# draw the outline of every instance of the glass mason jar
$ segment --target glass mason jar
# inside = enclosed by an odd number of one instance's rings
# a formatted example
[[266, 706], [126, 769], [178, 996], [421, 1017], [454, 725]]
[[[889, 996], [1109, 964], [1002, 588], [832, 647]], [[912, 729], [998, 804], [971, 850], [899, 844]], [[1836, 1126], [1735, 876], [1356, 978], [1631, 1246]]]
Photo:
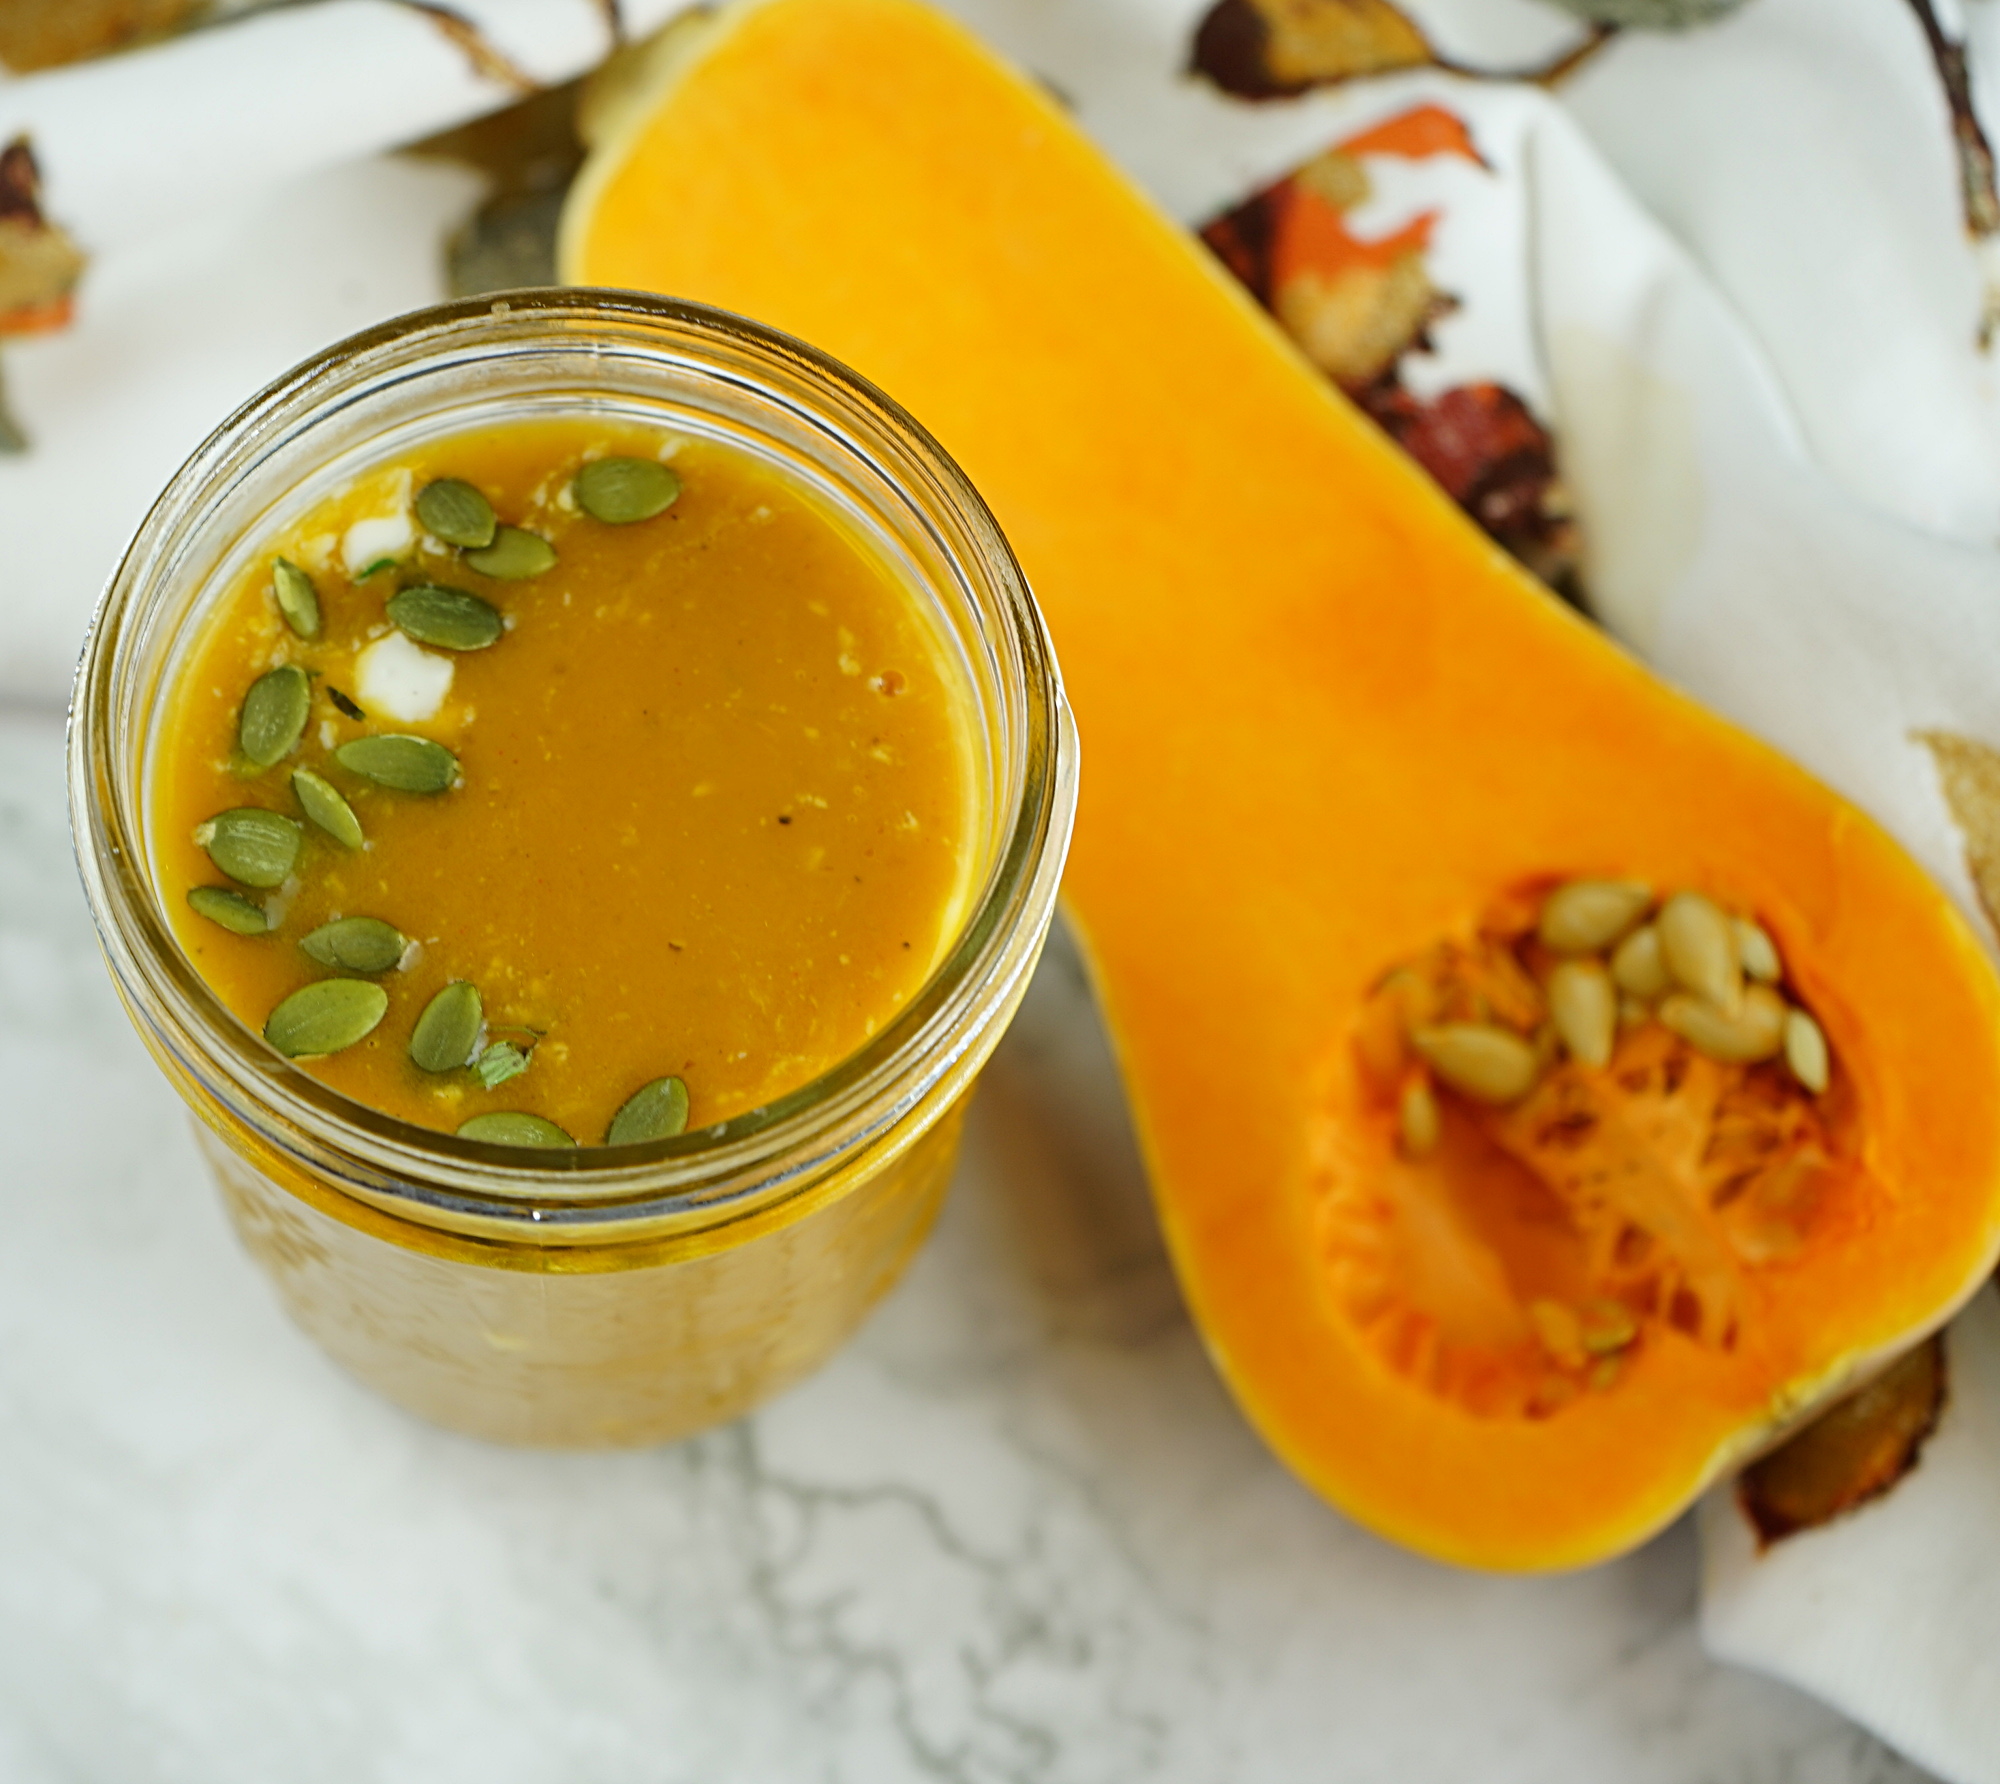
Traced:
[[[327, 349], [246, 403], [181, 468], [141, 527], [105, 594], [79, 668], [69, 737], [72, 816], [82, 874], [112, 978], [139, 1033], [192, 1110], [235, 1228], [297, 1321], [338, 1361], [396, 1402], [439, 1424], [505, 1442], [576, 1446], [656, 1443], [735, 1416], [820, 1365], [898, 1276], [935, 1217], [952, 1170], [969, 1089], [1022, 996], [1050, 923], [1076, 798], [1077, 742], [1049, 643], [1022, 575], [986, 506], [934, 440], [884, 395], [803, 343], [722, 312], [640, 294], [555, 289], [449, 304], [400, 318]], [[271, 532], [368, 467], [444, 433], [551, 414], [624, 418], [735, 445], [804, 487], [860, 533], [932, 614], [959, 663], [982, 755], [984, 796], [970, 916], [921, 992], [858, 1053], [793, 1093], [715, 1126], [642, 1146], [529, 1153], [423, 1129], [354, 1103], [290, 1064], [223, 1006], [188, 963], [166, 919], [148, 831], [165, 690], [214, 601]]]

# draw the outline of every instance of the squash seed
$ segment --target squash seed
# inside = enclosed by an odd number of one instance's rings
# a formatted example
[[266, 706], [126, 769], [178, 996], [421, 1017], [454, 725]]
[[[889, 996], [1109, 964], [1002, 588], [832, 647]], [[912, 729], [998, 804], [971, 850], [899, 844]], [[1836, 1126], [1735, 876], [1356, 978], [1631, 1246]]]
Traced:
[[443, 1073], [467, 1066], [473, 1059], [483, 1021], [483, 1005], [477, 986], [461, 979], [448, 984], [431, 999], [417, 1020], [409, 1044], [409, 1056], [420, 1069], [433, 1073]]
[[309, 957], [332, 969], [370, 975], [386, 972], [398, 964], [408, 945], [407, 939], [388, 922], [368, 916], [353, 916], [326, 923], [302, 938], [298, 945]]
[[228, 810], [198, 826], [193, 837], [223, 873], [242, 884], [266, 890], [281, 885], [293, 870], [302, 845], [303, 827], [295, 821], [263, 808], [249, 807]]
[[1784, 1055], [1788, 1069], [1799, 1083], [1815, 1095], [1824, 1093], [1830, 1080], [1830, 1062], [1828, 1046], [1822, 1029], [1812, 1016], [1801, 1009], [1787, 1010], [1784, 1028]]
[[1734, 922], [1712, 901], [1698, 893], [1683, 891], [1671, 896], [1662, 907], [1657, 924], [1663, 963], [1676, 984], [1706, 1000], [1725, 1016], [1735, 1018], [1742, 1008], [1743, 989]]
[[1400, 1136], [1403, 1150], [1407, 1156], [1421, 1157], [1435, 1149], [1441, 1135], [1441, 1117], [1435, 1097], [1424, 1077], [1414, 1077], [1404, 1086], [1398, 1109]]
[[1664, 994], [1673, 985], [1660, 951], [1659, 932], [1654, 924], [1646, 924], [1632, 931], [1618, 944], [1611, 961], [1612, 977], [1621, 990], [1638, 999], [1650, 1000]]
[[458, 779], [459, 759], [443, 746], [423, 737], [400, 734], [378, 734], [354, 740], [337, 748], [334, 758], [346, 769], [380, 785], [401, 791], [431, 794], [446, 791]]
[[614, 1146], [639, 1143], [678, 1135], [685, 1130], [689, 1107], [689, 1097], [684, 1081], [669, 1075], [649, 1083], [633, 1094], [618, 1110], [607, 1132], [605, 1144]]
[[1755, 983], [1748, 989], [1735, 1016], [1726, 1015], [1708, 1000], [1688, 992], [1676, 992], [1661, 1001], [1657, 1013], [1660, 1021], [1706, 1056], [1724, 1063], [1752, 1063], [1776, 1057], [1784, 1044], [1786, 1006], [1770, 987]]
[[1551, 972], [1547, 985], [1551, 1018], [1565, 1049], [1578, 1063], [1598, 1070], [1609, 1064], [1617, 1028], [1617, 996], [1609, 973], [1598, 960], [1573, 958], [1560, 961]]
[[388, 995], [380, 986], [364, 980], [338, 978], [316, 981], [289, 995], [274, 1009], [264, 1028], [265, 1039], [281, 1053], [290, 1058], [327, 1055], [342, 1050], [366, 1037], [380, 1023], [388, 1007]]
[[239, 719], [239, 745], [245, 757], [261, 769], [272, 766], [296, 745], [310, 716], [310, 681], [304, 670], [295, 665], [284, 665], [259, 677], [246, 693]]
[[622, 525], [650, 519], [675, 502], [681, 487], [678, 477], [659, 461], [629, 457], [605, 457], [584, 465], [573, 481], [573, 493], [583, 511], [603, 523]]
[[1501, 1106], [1518, 1100], [1534, 1086], [1542, 1065], [1533, 1046], [1511, 1031], [1487, 1024], [1457, 1023], [1417, 1029], [1410, 1038], [1413, 1048], [1449, 1086], [1479, 1101]]
[[464, 561], [477, 572], [497, 579], [516, 580], [539, 576], [555, 565], [558, 556], [549, 541], [523, 529], [503, 525], [498, 528], [490, 544], [480, 550], [468, 552]]
[[1739, 959], [1745, 973], [1753, 979], [1775, 984], [1782, 976], [1782, 964], [1775, 944], [1767, 931], [1759, 924], [1749, 919], [1739, 917], [1733, 920]]
[[273, 586], [274, 598], [282, 616], [293, 633], [302, 639], [311, 640], [319, 637], [322, 627], [321, 609], [313, 583], [304, 569], [280, 555], [273, 561]]
[[1580, 1343], [1586, 1352], [1599, 1356], [1615, 1353], [1629, 1346], [1637, 1336], [1637, 1322], [1629, 1309], [1621, 1302], [1609, 1299], [1597, 1299], [1586, 1303], [1580, 1313]]
[[1537, 927], [1540, 940], [1553, 951], [1564, 954], [1594, 952], [1612, 945], [1638, 922], [1652, 903], [1652, 888], [1643, 882], [1615, 880], [1576, 880], [1558, 887], [1544, 902]]
[[475, 1115], [456, 1130], [459, 1137], [501, 1145], [537, 1148], [573, 1148], [578, 1144], [569, 1134], [552, 1122], [527, 1112], [507, 1111]]
[[415, 641], [454, 651], [472, 651], [486, 648], [498, 640], [504, 631], [502, 616], [491, 604], [463, 591], [432, 585], [417, 585], [401, 591], [386, 603], [386, 614], [393, 625]]
[[303, 768], [293, 771], [291, 785], [306, 818], [350, 851], [363, 847], [365, 836], [358, 819], [344, 797], [325, 779], [312, 771]]
[[427, 531], [446, 543], [462, 547], [481, 548], [493, 543], [497, 522], [492, 506], [476, 487], [461, 479], [449, 478], [430, 482], [417, 496], [415, 506], [417, 517]]
[[186, 901], [199, 914], [237, 935], [256, 935], [268, 933], [272, 926], [265, 908], [235, 891], [220, 887], [200, 886], [189, 890]]

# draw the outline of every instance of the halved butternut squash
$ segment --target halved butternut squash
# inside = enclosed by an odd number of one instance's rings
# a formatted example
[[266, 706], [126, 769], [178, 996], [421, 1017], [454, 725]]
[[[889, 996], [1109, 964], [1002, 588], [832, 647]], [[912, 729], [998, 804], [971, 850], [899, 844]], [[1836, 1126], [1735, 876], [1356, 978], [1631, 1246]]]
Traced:
[[[1046, 609], [1079, 719], [1087, 767], [1065, 898], [1088, 948], [1184, 1291], [1222, 1373], [1267, 1441], [1316, 1489], [1376, 1530], [1432, 1554], [1499, 1569], [1577, 1565], [1619, 1552], [1661, 1526], [1709, 1481], [1944, 1320], [1990, 1270], [2000, 1246], [2000, 985], [1948, 901], [1874, 824], [1793, 766], [1660, 683], [1533, 584], [1312, 372], [1202, 250], [1130, 188], [1037, 88], [913, 0], [764, 0], [724, 9], [629, 92], [571, 196], [561, 255], [566, 278], [715, 302], [802, 335], [876, 380], [940, 436], [993, 505]], [[1619, 1031], [1607, 1063], [1548, 1016], [1565, 947], [1544, 934], [1553, 893], [1573, 881], [1635, 883], [1626, 929], [1677, 893], [1763, 935], [1780, 964], [1745, 992], [1748, 928], [1732, 927], [1729, 977], [1690, 965]], [[1709, 1147], [1720, 1132], [1749, 1157], [1789, 1161], [1746, 1245]], [[1480, 1079], [1445, 1031], [1484, 1027], [1534, 1056], [1525, 1078]], [[1786, 1076], [1769, 1040], [1795, 1011], [1826, 1044]], [[1750, 1009], [1755, 1044], [1693, 1043]], [[1620, 938], [1609, 931], [1575, 971], [1598, 985]], [[1574, 1166], [1564, 1135], [1588, 1131], [1598, 1152]], [[1644, 1176], [1643, 1195], [1604, 1191], [1619, 1171]]]

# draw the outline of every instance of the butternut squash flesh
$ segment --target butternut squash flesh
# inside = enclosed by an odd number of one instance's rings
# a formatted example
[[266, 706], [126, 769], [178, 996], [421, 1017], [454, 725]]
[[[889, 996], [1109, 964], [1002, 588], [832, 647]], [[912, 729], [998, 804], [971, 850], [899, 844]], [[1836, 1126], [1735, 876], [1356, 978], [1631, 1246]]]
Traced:
[[[992, 504], [1046, 609], [1088, 758], [1065, 901], [1087, 945], [1182, 1286], [1218, 1366], [1262, 1435], [1313, 1488], [1382, 1534], [1437, 1556], [1498, 1569], [1576, 1566], [1620, 1552], [1668, 1522], [1708, 1481], [1948, 1316], [1992, 1267], [2000, 1242], [2000, 986], [1948, 901], [1875, 825], [1796, 768], [1662, 685], [1530, 582], [1298, 357], [1201, 249], [1129, 187], [1038, 90], [941, 17], [905, 0], [768, 0], [727, 9], [654, 74], [586, 166], [564, 223], [564, 276], [717, 303], [797, 333], [872, 377], [936, 433]], [[1730, 1345], [1662, 1328], [1616, 1380], [1545, 1417], [1487, 1416], [1383, 1360], [1332, 1283], [1328, 1183], [1362, 1192], [1393, 1146], [1393, 1119], [1356, 1091], [1355, 1037], [1385, 971], [1472, 927], [1515, 887], [1588, 874], [1698, 890], [1763, 924], [1836, 1060], [1847, 1173], [1798, 1252], [1755, 1271]]]

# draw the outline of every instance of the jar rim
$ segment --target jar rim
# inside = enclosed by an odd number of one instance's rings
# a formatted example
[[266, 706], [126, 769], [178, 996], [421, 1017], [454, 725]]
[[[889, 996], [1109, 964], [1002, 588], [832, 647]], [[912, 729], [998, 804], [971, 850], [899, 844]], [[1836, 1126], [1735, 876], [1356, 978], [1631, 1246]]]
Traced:
[[[519, 1228], [576, 1238], [636, 1221], [706, 1227], [762, 1210], [888, 1142], [914, 1109], [970, 1080], [1025, 985], [1051, 917], [1076, 798], [1076, 739], [1054, 653], [1025, 577], [989, 508], [951, 456], [907, 410], [858, 373], [794, 336], [708, 305], [641, 292], [565, 287], [510, 291], [413, 310], [332, 344], [273, 381], [224, 420], [178, 469], [135, 533], [100, 600], [79, 661], [69, 716], [70, 804], [77, 859], [105, 957], [135, 1023], [230, 1114], [320, 1180], [424, 1225]], [[171, 584], [171, 555], [210, 500], [320, 417], [390, 377], [416, 378], [454, 363], [454, 354], [565, 343], [672, 355], [778, 398], [872, 464], [913, 508], [962, 573], [976, 577], [1002, 621], [1022, 734], [1017, 792], [985, 877], [956, 936], [923, 985], [858, 1051], [774, 1101], [670, 1140], [530, 1153], [419, 1126], [354, 1101], [284, 1059], [225, 1006], [191, 965], [154, 898], [135, 808], [141, 790], [117, 765], [117, 712], [135, 624]]]

